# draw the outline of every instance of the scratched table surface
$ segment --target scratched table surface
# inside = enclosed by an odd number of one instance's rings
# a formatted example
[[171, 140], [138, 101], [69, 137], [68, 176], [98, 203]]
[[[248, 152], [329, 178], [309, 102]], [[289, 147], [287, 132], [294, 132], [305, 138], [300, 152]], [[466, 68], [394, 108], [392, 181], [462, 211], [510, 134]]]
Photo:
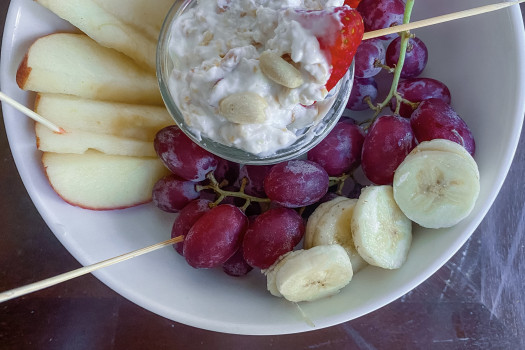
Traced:
[[[512, 167], [500, 193], [490, 211], [474, 234], [450, 261], [423, 284], [396, 301], [370, 314], [334, 327], [295, 335], [267, 336], [243, 336], [223, 334], [194, 328], [165, 319], [135, 305], [111, 290], [91, 275], [85, 276], [36, 293], [0, 304], [0, 350], [13, 349], [128, 349], [281, 349], [525, 349], [525, 182], [522, 177], [525, 170], [525, 138], [522, 137]], [[0, 128], [0, 230], [2, 237], [0, 244], [0, 292], [80, 267], [79, 263], [66, 251], [46, 225], [34, 207], [18, 175], [8, 144], [4, 128]], [[9, 1], [0, 0], [0, 28], [3, 28]]]

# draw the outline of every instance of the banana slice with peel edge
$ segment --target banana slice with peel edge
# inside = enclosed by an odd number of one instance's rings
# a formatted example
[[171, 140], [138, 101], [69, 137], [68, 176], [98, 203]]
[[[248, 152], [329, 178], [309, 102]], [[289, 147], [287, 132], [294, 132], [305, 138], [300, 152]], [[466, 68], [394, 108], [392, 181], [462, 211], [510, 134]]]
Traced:
[[388, 269], [395, 269], [401, 267], [405, 261], [412, 241], [412, 223], [399, 208], [394, 199], [392, 186], [386, 185], [381, 186], [370, 186], [363, 189], [355, 207], [351, 223], [354, 243], [358, 252], [365, 261], [372, 265]]
[[339, 245], [329, 245], [317, 246], [307, 250], [299, 250], [291, 252], [284, 256], [268, 269], [265, 272], [267, 279], [268, 288], [273, 295], [281, 296], [292, 302], [311, 301], [336, 294], [351, 281], [353, 274], [352, 266], [349, 257], [344, 248]]

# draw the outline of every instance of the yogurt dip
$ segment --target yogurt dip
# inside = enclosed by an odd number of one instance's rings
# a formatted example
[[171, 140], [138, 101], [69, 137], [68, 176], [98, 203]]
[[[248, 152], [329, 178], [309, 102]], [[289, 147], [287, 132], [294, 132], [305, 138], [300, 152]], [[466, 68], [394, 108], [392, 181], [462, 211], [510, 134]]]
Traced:
[[[297, 21], [297, 11], [317, 10], [344, 5], [342, 0], [200, 0], [195, 6], [186, 10], [176, 19], [171, 28], [171, 40], [168, 46], [169, 54], [174, 66], [168, 84], [170, 93], [182, 114], [186, 125], [198, 139], [203, 136], [226, 145], [235, 147], [259, 156], [271, 155], [295, 142], [306, 128], [319, 123], [335, 98], [326, 98], [328, 94], [325, 85], [330, 76], [331, 66], [320, 49], [317, 37]], [[267, 70], [261, 69], [261, 54], [274, 59], [279, 59], [277, 66], [283, 66], [288, 71], [293, 70], [300, 81], [287, 86], [270, 79]]]

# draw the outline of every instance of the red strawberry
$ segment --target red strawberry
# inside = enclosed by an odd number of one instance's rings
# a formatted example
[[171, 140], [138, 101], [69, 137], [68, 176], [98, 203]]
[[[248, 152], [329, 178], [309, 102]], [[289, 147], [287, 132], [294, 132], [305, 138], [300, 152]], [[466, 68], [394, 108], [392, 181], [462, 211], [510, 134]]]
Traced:
[[297, 21], [305, 28], [310, 30], [317, 38], [320, 44], [320, 48], [326, 56], [332, 67], [331, 76], [326, 84], [326, 88], [329, 92], [346, 73], [355, 55], [357, 48], [361, 42], [364, 31], [364, 27], [362, 18], [358, 12], [347, 5], [324, 10], [312, 11], [298, 11], [298, 16]]
[[355, 9], [359, 4], [361, 0], [345, 0], [344, 4], [349, 6]]

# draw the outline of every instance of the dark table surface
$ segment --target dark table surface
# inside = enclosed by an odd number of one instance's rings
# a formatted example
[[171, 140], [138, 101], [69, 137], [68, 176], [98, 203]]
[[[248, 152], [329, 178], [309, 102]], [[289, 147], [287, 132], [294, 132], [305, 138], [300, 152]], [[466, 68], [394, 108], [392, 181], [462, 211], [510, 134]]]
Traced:
[[[385, 307], [365, 316], [334, 327], [296, 335], [268, 336], [243, 336], [223, 334], [194, 328], [165, 319], [135, 305], [114, 292], [92, 276], [88, 275], [5, 303], [0, 304], [0, 349], [225, 349], [425, 349], [525, 349], [525, 187], [522, 174], [525, 170], [525, 139], [522, 137], [511, 169], [500, 193], [488, 214], [473, 235], [452, 259], [429, 279], [411, 292]], [[0, 228], [2, 239], [0, 246], [0, 292], [80, 267], [78, 263], [59, 242], [45, 224], [33, 205], [17, 173], [4, 130], [0, 129]], [[0, 29], [4, 26], [9, 0], [0, 0]], [[494, 240], [495, 227], [502, 234]]]

